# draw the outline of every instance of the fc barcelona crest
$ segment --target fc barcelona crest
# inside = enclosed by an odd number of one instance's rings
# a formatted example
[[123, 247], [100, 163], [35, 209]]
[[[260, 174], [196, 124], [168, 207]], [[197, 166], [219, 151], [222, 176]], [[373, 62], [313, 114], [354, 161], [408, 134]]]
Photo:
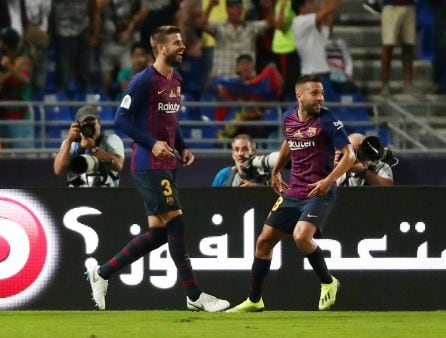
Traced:
[[317, 133], [317, 128], [313, 127], [309, 127], [308, 130], [307, 135], [309, 136], [307, 137], [312, 137], [316, 135]]

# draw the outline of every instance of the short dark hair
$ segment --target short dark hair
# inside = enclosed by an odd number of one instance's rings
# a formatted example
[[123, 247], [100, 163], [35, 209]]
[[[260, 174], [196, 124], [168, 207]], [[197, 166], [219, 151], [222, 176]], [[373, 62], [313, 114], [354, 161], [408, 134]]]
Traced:
[[12, 50], [16, 50], [18, 48], [20, 41], [20, 36], [18, 32], [14, 29], [10, 27], [5, 27], [7, 28], [3, 28], [0, 32], [0, 39], [8, 48]]
[[297, 79], [295, 86], [296, 88], [299, 86], [304, 84], [308, 82], [317, 82], [321, 83], [321, 78], [317, 75], [306, 74], [301, 76]]
[[291, 5], [291, 7], [295, 14], [300, 14], [299, 11], [300, 7], [302, 7], [308, 1], [306, 0], [292, 0]]
[[254, 62], [254, 61], [253, 57], [249, 54], [242, 54], [238, 56], [236, 60], [236, 64], [237, 64], [241, 61], [245, 60], [247, 61]]
[[170, 25], [166, 25], [164, 26], [160, 26], [156, 28], [155, 28], [150, 37], [150, 44], [154, 53], [156, 54], [156, 46], [159, 44], [165, 44], [167, 41], [167, 36], [171, 34], [177, 33], [181, 33], [181, 29], [176, 26]]
[[256, 144], [253, 138], [248, 134], [237, 134], [239, 135], [235, 136], [232, 142], [232, 146], [233, 146], [236, 140], [243, 139], [249, 141], [250, 145], [252, 149], [256, 149]]

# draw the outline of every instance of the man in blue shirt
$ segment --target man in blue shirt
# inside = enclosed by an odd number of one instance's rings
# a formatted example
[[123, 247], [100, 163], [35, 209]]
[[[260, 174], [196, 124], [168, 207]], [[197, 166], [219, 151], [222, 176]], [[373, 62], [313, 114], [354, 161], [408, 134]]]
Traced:
[[250, 156], [255, 156], [256, 152], [256, 144], [250, 135], [246, 134], [239, 134], [233, 139], [232, 146], [232, 158], [234, 161], [235, 165], [223, 168], [216, 175], [212, 184], [212, 187], [252, 187], [265, 186], [270, 180], [270, 174], [269, 170], [263, 170], [260, 172], [253, 168], [246, 168], [245, 163]]

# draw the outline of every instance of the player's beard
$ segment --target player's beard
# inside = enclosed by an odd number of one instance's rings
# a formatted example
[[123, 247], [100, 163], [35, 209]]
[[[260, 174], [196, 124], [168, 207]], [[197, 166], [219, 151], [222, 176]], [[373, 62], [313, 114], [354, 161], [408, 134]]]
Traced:
[[308, 104], [304, 107], [307, 112], [307, 114], [311, 116], [315, 116], [319, 115], [320, 112], [322, 107], [321, 105], [318, 105], [318, 109], [315, 104]]
[[166, 64], [167, 64], [172, 67], [175, 67], [181, 64], [182, 58], [180, 58], [176, 55], [178, 54], [173, 54], [169, 55], [166, 55], [165, 60]]

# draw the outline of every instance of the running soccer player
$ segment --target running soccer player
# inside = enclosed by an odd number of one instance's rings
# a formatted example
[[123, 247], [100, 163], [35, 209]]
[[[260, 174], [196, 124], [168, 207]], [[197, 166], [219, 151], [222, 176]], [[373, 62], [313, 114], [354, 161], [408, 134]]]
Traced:
[[[320, 234], [325, 220], [335, 204], [336, 192], [336, 180], [348, 170], [355, 161], [355, 155], [341, 121], [335, 119], [328, 110], [322, 107], [324, 100], [324, 90], [319, 76], [303, 75], [298, 80], [295, 87], [298, 106], [285, 112], [283, 119], [285, 138], [280, 150], [279, 157], [272, 171], [272, 187], [280, 197], [273, 206], [257, 239], [254, 260], [251, 272], [248, 298], [240, 304], [226, 311], [229, 312], [254, 312], [263, 311], [265, 307], [262, 297], [262, 284], [269, 271], [274, 247], [286, 234], [291, 234], [298, 248], [308, 259], [313, 269], [321, 280], [321, 291], [318, 310], [328, 310], [335, 302], [340, 282], [329, 273], [321, 250], [312, 238]], [[291, 158], [291, 176], [289, 186], [282, 181], [280, 172]], [[333, 166], [335, 148], [341, 150], [343, 155], [337, 166]]]
[[114, 122], [129, 135], [134, 141], [131, 159], [131, 171], [136, 186], [144, 201], [149, 228], [146, 232], [136, 237], [105, 264], [89, 268], [88, 273], [94, 299], [99, 309], [105, 309], [105, 297], [109, 278], [119, 270], [167, 242], [170, 254], [175, 263], [187, 295], [186, 300], [187, 308], [191, 310], [214, 312], [221, 311], [229, 307], [229, 302], [202, 292], [197, 284], [185, 246], [184, 233], [185, 225], [174, 177], [176, 165], [176, 157], [174, 149], [178, 151], [182, 164], [187, 166], [193, 162], [194, 156], [187, 147], [182, 137], [177, 120], [177, 114], [180, 109], [182, 78], [173, 68], [181, 63], [185, 47], [178, 27], [172, 26], [160, 26], [152, 33], [150, 41], [155, 57], [154, 64], [134, 76], [125, 92]]

